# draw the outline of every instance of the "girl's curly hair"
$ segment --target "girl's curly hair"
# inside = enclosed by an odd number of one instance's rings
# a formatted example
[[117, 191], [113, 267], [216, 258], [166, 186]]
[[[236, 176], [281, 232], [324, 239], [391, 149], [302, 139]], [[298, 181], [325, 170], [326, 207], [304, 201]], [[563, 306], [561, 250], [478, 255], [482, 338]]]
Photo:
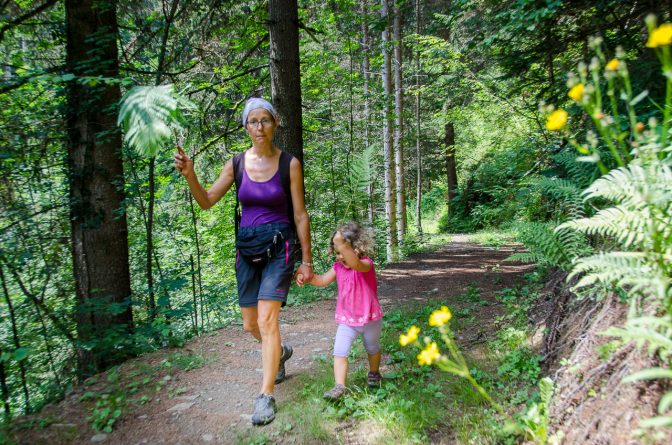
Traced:
[[333, 239], [337, 232], [340, 232], [344, 239], [349, 242], [353, 249], [357, 252], [359, 256], [370, 256], [374, 254], [374, 245], [375, 247], [373, 230], [367, 227], [365, 227], [356, 222], [348, 222], [340, 225], [332, 234], [328, 250], [329, 254], [334, 254], [334, 244]]

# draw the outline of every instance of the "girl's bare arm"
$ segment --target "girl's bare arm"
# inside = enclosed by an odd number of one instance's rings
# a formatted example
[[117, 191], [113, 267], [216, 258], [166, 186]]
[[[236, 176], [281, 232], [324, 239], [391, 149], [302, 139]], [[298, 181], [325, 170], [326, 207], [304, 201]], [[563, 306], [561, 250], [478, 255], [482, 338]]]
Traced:
[[313, 286], [320, 287], [324, 287], [328, 285], [336, 280], [336, 273], [333, 267], [323, 275], [316, 275], [318, 274], [313, 275], [310, 281], [305, 281]]

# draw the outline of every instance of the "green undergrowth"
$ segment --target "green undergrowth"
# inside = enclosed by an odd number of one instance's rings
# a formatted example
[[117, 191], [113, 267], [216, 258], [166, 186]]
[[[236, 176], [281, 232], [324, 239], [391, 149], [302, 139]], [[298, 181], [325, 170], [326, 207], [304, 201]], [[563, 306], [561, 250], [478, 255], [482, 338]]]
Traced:
[[508, 229], [484, 229], [469, 235], [469, 239], [470, 241], [486, 247], [499, 248], [505, 245], [516, 243], [518, 234], [516, 228], [510, 228]]
[[[367, 362], [361, 340], [357, 340], [351, 354], [347, 385], [350, 390], [341, 400], [334, 402], [325, 401], [321, 395], [333, 386], [333, 360], [325, 352], [314, 356], [314, 371], [287, 382], [293, 386], [291, 397], [279, 401], [277, 421], [263, 428], [246, 427], [238, 432], [237, 444], [298, 443], [346, 443], [351, 437], [365, 437], [372, 443], [424, 443], [447, 442], [462, 444], [517, 444], [518, 437], [504, 433], [505, 421], [465, 380], [432, 367], [417, 365], [417, 349], [399, 346], [399, 337], [411, 324], [421, 327], [422, 335], [440, 342], [439, 329], [427, 325], [428, 316], [443, 305], [479, 308], [485, 300], [478, 288], [472, 287], [452, 301], [431, 301], [423, 305], [413, 304], [386, 312], [381, 342], [384, 354], [383, 382], [380, 388], [370, 389], [366, 386]], [[497, 319], [486, 322], [494, 328], [486, 331], [486, 340], [462, 348], [472, 374], [497, 402], [513, 415], [524, 412], [538, 400], [537, 384], [540, 378], [539, 358], [530, 347], [526, 314], [537, 295], [532, 285], [519, 289], [503, 289], [492, 302], [502, 309]], [[460, 344], [460, 334], [478, 322], [470, 315], [454, 314], [451, 323]]]
[[[176, 372], [198, 369], [212, 362], [213, 358], [200, 353], [191, 353], [178, 349], [160, 353], [155, 360], [137, 360], [112, 368], [107, 371], [91, 377], [83, 382], [82, 390], [77, 399], [87, 413], [87, 421], [93, 430], [110, 433], [122, 417], [135, 409], [152, 401], [158, 397], [171, 398], [187, 393], [189, 389], [180, 386], [173, 377]], [[48, 416], [29, 417], [12, 424], [12, 430], [36, 430], [43, 429], [54, 423], [60, 423], [64, 419]], [[10, 430], [0, 431], [0, 443], [18, 443]], [[77, 436], [77, 430], [59, 429], [62, 434], [71, 438], [61, 437], [67, 442]]]

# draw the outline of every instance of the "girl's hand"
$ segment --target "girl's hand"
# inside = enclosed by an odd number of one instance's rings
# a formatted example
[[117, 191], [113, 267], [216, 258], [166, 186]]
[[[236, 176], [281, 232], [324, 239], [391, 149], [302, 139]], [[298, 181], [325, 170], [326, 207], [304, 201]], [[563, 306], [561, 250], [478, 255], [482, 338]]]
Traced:
[[304, 275], [301, 273], [297, 273], [296, 278], [296, 282], [298, 286], [302, 287], [306, 282], [305, 280], [304, 282]]
[[194, 169], [193, 160], [186, 155], [181, 146], [177, 146], [178, 153], [174, 154], [174, 163], [175, 167], [185, 178], [194, 175]]

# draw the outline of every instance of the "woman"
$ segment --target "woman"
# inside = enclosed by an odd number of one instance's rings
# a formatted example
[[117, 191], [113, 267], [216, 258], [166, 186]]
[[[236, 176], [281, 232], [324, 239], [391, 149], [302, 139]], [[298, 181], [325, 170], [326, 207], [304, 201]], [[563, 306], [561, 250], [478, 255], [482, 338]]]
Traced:
[[[294, 223], [302, 254], [302, 261], [298, 271], [308, 281], [313, 275], [313, 270], [309, 228], [309, 217], [305, 208], [303, 173], [301, 163], [293, 156], [289, 165], [289, 188], [291, 196], [287, 196], [281, 180], [281, 167], [281, 150], [272, 144], [273, 136], [278, 124], [278, 117], [272, 105], [263, 98], [248, 99], [243, 112], [242, 122], [252, 141], [252, 146], [242, 154], [225, 164], [219, 177], [207, 191], [199, 182], [193, 169], [193, 162], [179, 147], [175, 159], [175, 166], [185, 178], [195, 199], [201, 208], [208, 209], [218, 202], [232, 186], [237, 177], [241, 179], [237, 191], [242, 210], [237, 238], [236, 277], [238, 285], [238, 297], [243, 319], [244, 330], [251, 333], [261, 343], [263, 370], [263, 378], [260, 393], [255, 399], [252, 424], [263, 425], [274, 421], [276, 409], [273, 393], [274, 384], [285, 379], [285, 363], [292, 355], [292, 347], [282, 344], [279, 329], [279, 314], [286, 301], [294, 267], [289, 250], [295, 241], [291, 223]], [[282, 240], [266, 250], [263, 259], [246, 255], [243, 245], [265, 243], [267, 239]]]

